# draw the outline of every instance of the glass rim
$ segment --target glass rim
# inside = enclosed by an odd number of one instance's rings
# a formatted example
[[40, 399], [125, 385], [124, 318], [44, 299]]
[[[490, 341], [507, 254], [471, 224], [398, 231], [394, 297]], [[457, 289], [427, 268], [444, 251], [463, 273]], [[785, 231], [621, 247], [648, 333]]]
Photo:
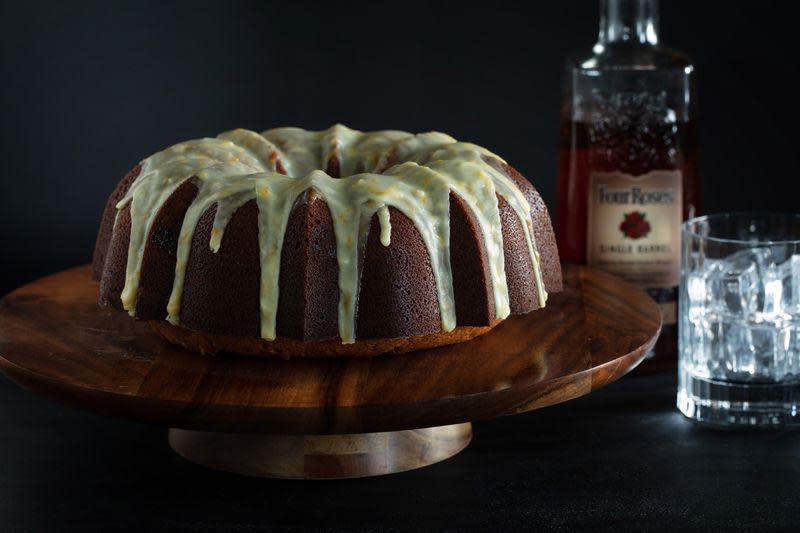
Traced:
[[719, 220], [724, 218], [765, 217], [784, 217], [788, 219], [796, 219], [800, 222], [800, 213], [760, 211], [735, 211], [733, 212], [725, 212], [699, 216], [685, 220], [681, 225], [681, 231], [682, 235], [686, 235], [717, 243], [734, 244], [765, 245], [771, 246], [776, 245], [783, 245], [800, 244], [800, 236], [795, 239], [771, 240], [762, 239], [748, 240], [717, 237], [702, 234], [698, 232], [688, 229], [693, 225], [705, 221]]

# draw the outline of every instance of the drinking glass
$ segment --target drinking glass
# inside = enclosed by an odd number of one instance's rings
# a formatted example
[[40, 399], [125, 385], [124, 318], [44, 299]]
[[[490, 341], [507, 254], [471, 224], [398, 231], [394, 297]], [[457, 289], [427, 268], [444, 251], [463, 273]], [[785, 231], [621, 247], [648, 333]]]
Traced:
[[800, 341], [800, 214], [750, 213], [735, 213], [697, 217], [684, 222], [681, 229], [681, 276], [679, 302], [679, 353], [677, 406], [685, 416], [710, 425], [727, 427], [744, 426], [783, 426], [800, 422]]

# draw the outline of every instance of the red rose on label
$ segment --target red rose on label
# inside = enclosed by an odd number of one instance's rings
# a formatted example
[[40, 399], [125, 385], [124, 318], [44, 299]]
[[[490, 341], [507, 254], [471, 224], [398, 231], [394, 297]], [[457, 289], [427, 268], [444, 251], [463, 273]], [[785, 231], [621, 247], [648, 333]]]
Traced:
[[651, 231], [651, 227], [649, 223], [645, 218], [646, 214], [636, 211], [624, 214], [624, 218], [619, 227], [620, 231], [628, 238], [637, 239], [644, 237]]

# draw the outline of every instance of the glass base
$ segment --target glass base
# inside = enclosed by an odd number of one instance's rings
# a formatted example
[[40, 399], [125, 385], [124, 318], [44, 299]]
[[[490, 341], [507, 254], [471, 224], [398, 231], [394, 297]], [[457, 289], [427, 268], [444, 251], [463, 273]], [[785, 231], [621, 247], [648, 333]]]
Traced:
[[683, 369], [679, 369], [678, 381], [677, 407], [687, 417], [707, 425], [728, 428], [759, 427], [771, 427], [776, 428], [800, 424], [800, 382], [757, 383], [728, 382], [694, 376]]

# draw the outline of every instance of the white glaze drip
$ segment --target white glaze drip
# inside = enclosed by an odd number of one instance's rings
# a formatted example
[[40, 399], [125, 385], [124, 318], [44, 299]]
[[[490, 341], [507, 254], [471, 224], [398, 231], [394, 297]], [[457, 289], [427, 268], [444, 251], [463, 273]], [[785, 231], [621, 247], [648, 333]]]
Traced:
[[390, 213], [387, 206], [383, 206], [377, 210], [381, 230], [380, 235], [380, 241], [385, 248], [391, 245], [391, 228]]
[[[429, 161], [452, 160], [468, 161], [478, 165], [484, 171], [488, 173], [498, 194], [509, 204], [518, 216], [523, 229], [533, 268], [536, 282], [538, 300], [540, 307], [545, 307], [547, 299], [547, 293], [544, 285], [540, 267], [540, 259], [535, 240], [530, 210], [530, 205], [522, 192], [509, 177], [484, 161], [483, 157], [494, 158], [500, 161], [504, 161], [484, 148], [470, 143], [456, 142], [437, 149], [424, 159]], [[449, 174], [451, 178], [458, 180], [464, 178], [464, 173]], [[467, 177], [467, 186], [475, 187], [474, 183], [470, 184]], [[504, 261], [502, 253], [500, 253], [499, 260]], [[494, 203], [492, 199], [485, 199], [489, 203]], [[468, 193], [461, 198], [467, 200]], [[502, 272], [504, 278], [505, 272], [503, 267]], [[506, 318], [500, 316], [498, 310], [498, 318]], [[500, 246], [502, 252], [502, 239]]]
[[[216, 206], [209, 247], [215, 254], [221, 246], [226, 226], [237, 209], [254, 198], [259, 208], [258, 230], [261, 267], [260, 294], [261, 336], [272, 341], [276, 336], [280, 260], [286, 225], [297, 198], [309, 188], [326, 201], [332, 217], [339, 271], [339, 333], [343, 343], [355, 342], [355, 314], [359, 288], [358, 258], [373, 216], [377, 214], [382, 245], [391, 245], [390, 207], [396, 208], [414, 223], [428, 250], [436, 284], [443, 331], [451, 331], [456, 325], [450, 258], [449, 192], [453, 191], [462, 198], [482, 229], [497, 318], [502, 319], [510, 313], [497, 194], [506, 200], [520, 218], [533, 264], [540, 306], [546, 301], [528, 201], [510, 178], [487, 163], [483, 158], [501, 159], [485, 149], [436, 132], [415, 135], [399, 131], [361, 132], [337, 125], [327, 130], [316, 132], [293, 128], [279, 128], [260, 133], [239, 129], [224, 133], [215, 139], [201, 139], [178, 144], [143, 160], [141, 173], [117, 207], [131, 206], [131, 234], [122, 303], [134, 315], [143, 253], [156, 214], [173, 192], [190, 178], [199, 190], [187, 211], [180, 231], [173, 287], [167, 310], [168, 320], [179, 325], [185, 272], [197, 222], [209, 208]], [[324, 172], [333, 158], [338, 162], [341, 178], [336, 180]]]

